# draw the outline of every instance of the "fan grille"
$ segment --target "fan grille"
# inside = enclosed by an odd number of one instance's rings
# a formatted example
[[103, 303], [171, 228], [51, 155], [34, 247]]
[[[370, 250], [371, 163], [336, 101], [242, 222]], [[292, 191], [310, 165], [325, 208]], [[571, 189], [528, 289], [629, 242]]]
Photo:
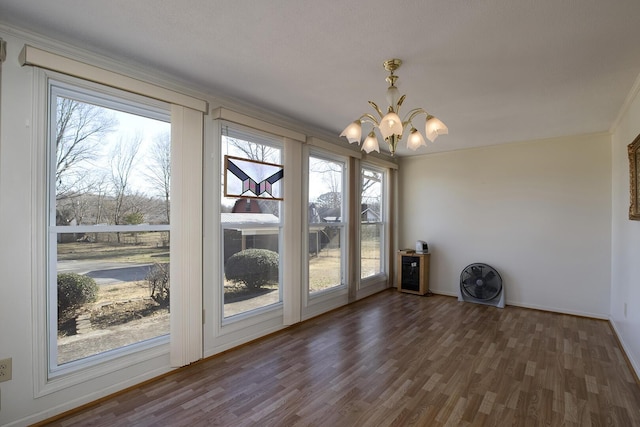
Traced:
[[460, 282], [461, 290], [467, 295], [478, 300], [485, 301], [491, 300], [499, 296], [502, 290], [502, 279], [498, 272], [492, 267], [486, 264], [478, 263], [474, 263], [464, 268], [460, 277]]

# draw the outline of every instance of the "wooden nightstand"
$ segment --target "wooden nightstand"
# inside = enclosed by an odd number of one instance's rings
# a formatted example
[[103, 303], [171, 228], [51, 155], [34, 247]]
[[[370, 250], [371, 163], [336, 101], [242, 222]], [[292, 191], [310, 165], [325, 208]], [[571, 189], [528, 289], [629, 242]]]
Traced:
[[410, 293], [420, 295], [424, 295], [429, 293], [429, 270], [430, 254], [411, 251], [398, 251], [398, 258], [397, 289], [402, 292]]

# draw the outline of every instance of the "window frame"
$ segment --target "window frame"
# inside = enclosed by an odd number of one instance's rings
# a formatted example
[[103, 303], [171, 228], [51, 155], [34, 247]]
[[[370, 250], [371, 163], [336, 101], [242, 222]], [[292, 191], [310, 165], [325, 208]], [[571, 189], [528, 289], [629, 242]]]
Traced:
[[340, 270], [341, 284], [332, 287], [314, 292], [310, 291], [309, 257], [303, 262], [305, 307], [316, 301], [322, 301], [330, 298], [337, 293], [344, 294], [348, 293], [349, 279], [349, 259], [348, 255], [351, 242], [349, 242], [349, 208], [350, 204], [349, 181], [349, 159], [343, 156], [311, 146], [305, 155], [304, 172], [304, 199], [305, 204], [302, 208], [306, 218], [304, 222], [305, 236], [305, 254], [309, 254], [310, 246], [310, 223], [308, 217], [308, 206], [311, 201], [309, 196], [311, 158], [342, 164], [341, 195], [341, 221], [329, 224], [340, 228], [340, 255], [341, 265]]
[[[93, 400], [114, 391], [169, 372], [174, 367], [182, 366], [202, 358], [203, 312], [191, 308], [202, 305], [202, 246], [200, 240], [202, 233], [202, 153], [204, 138], [204, 114], [209, 111], [208, 102], [158, 84], [150, 83], [146, 74], [122, 66], [111, 61], [102, 62], [102, 66], [91, 65], [96, 60], [71, 54], [64, 56], [25, 44], [18, 57], [19, 63], [31, 77], [31, 116], [27, 118], [24, 132], [29, 141], [23, 152], [30, 158], [31, 170], [28, 195], [30, 234], [27, 238], [31, 253], [32, 331], [31, 340], [34, 351], [33, 374], [33, 397], [38, 398], [81, 384], [97, 384], [96, 391], [78, 398], [82, 402]], [[157, 100], [171, 106], [172, 204], [171, 279], [173, 283], [171, 303], [171, 338], [169, 344], [160, 345], [51, 379], [47, 376], [47, 298], [45, 294], [47, 275], [47, 201], [46, 170], [48, 162], [46, 151], [48, 108], [46, 79], [50, 77], [90, 88], [94, 83], [106, 91], [153, 101]]]
[[[362, 224], [378, 224], [380, 228], [380, 271], [372, 275], [362, 277], [362, 263], [358, 267], [358, 271], [360, 288], [364, 288], [388, 280], [389, 274], [389, 264], [388, 260], [390, 248], [389, 245], [389, 227], [388, 220], [390, 212], [389, 187], [389, 169], [373, 163], [361, 162], [358, 177], [358, 202], [359, 215], [357, 239], [358, 251], [362, 260], [361, 247], [362, 249]], [[368, 170], [382, 174], [381, 179], [381, 203], [380, 212], [381, 220], [363, 222], [361, 216], [361, 207], [363, 203], [363, 170]]]
[[60, 226], [55, 224], [56, 208], [55, 169], [56, 159], [55, 137], [57, 112], [56, 101], [58, 96], [68, 95], [76, 100], [171, 123], [171, 107], [167, 103], [100, 84], [50, 71], [38, 70], [35, 77], [43, 94], [37, 103], [41, 105], [42, 117], [36, 121], [45, 132], [36, 131], [40, 136], [35, 140], [44, 141], [40, 146], [36, 161], [43, 166], [35, 185], [41, 188], [34, 193], [40, 194], [34, 213], [37, 222], [42, 223], [42, 238], [36, 246], [40, 246], [42, 278], [42, 301], [38, 300], [38, 305], [45, 314], [37, 317], [42, 327], [43, 341], [38, 343], [40, 364], [44, 369], [44, 379], [36, 386], [36, 395], [47, 394], [100, 375], [129, 366], [141, 358], [148, 358], [169, 353], [169, 333], [156, 337], [58, 365], [57, 356], [57, 234], [62, 233], [85, 232], [144, 232], [171, 232], [171, 224], [153, 225], [132, 225], [100, 226], [99, 231], [93, 226]]
[[[228, 316], [225, 315], [224, 290], [225, 273], [224, 268], [225, 247], [224, 230], [229, 229], [242, 229], [243, 224], [234, 222], [223, 222], [220, 208], [219, 227], [220, 237], [218, 246], [220, 267], [217, 290], [219, 305], [219, 313], [218, 320], [221, 328], [228, 328], [258, 319], [263, 315], [282, 311], [284, 305], [283, 298], [284, 276], [283, 257], [279, 256], [278, 286], [278, 301], [273, 303]], [[233, 196], [225, 196], [224, 179], [225, 169], [223, 164], [225, 155], [223, 143], [223, 137], [230, 137], [274, 148], [280, 151], [280, 159], [276, 162], [268, 162], [285, 166], [285, 145], [279, 136], [266, 131], [257, 130], [237, 123], [222, 121], [220, 125], [219, 145], [220, 167], [220, 177], [219, 200], [227, 198], [233, 198]], [[279, 222], [273, 223], [252, 224], [252, 228], [272, 228], [277, 225], [278, 233], [278, 251], [279, 255], [284, 251], [285, 206], [284, 196], [284, 180], [282, 180], [280, 198], [264, 198], [264, 200], [272, 200], [278, 203]], [[263, 198], [259, 197], [249, 197], [252, 203]], [[229, 128], [236, 136], [229, 136]]]

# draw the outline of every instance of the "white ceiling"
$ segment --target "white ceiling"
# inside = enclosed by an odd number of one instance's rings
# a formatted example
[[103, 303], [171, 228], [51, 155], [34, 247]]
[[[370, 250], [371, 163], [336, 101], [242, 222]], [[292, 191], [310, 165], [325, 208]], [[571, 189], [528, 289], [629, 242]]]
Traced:
[[[135, 0], [55, 0], [0, 0], [0, 21], [125, 62], [160, 71], [201, 90], [270, 110], [336, 136], [351, 121], [370, 110], [368, 99], [385, 106], [386, 72], [381, 65], [385, 59], [400, 58], [404, 63], [398, 71], [400, 92], [408, 95], [402, 110], [421, 106], [447, 123], [450, 133], [416, 154], [519, 141], [605, 131], [609, 130], [640, 72], [640, 0], [477, 0], [397, 0], [333, 0], [315, 1], [289, 0]], [[405, 148], [398, 155], [410, 154]]]

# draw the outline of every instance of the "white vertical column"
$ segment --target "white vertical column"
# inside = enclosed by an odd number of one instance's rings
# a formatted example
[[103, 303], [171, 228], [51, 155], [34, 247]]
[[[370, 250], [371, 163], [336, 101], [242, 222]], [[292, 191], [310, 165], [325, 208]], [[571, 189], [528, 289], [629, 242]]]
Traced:
[[361, 270], [361, 246], [360, 242], [361, 204], [361, 182], [360, 159], [355, 157], [349, 157], [349, 171], [348, 184], [350, 197], [348, 198], [349, 210], [348, 241], [351, 247], [348, 253], [348, 301], [353, 303], [357, 298], [357, 292], [360, 286]]
[[172, 123], [171, 166], [171, 234], [170, 258], [171, 262], [170, 281], [171, 285], [170, 308], [170, 364], [175, 367], [183, 366], [202, 358], [203, 351], [202, 294], [202, 194], [203, 113], [183, 106], [172, 105], [171, 117]]
[[304, 237], [302, 231], [302, 205], [307, 205], [302, 200], [302, 144], [296, 140], [285, 138], [284, 185], [284, 247], [279, 256], [284, 257], [283, 294], [283, 319], [284, 325], [291, 325], [301, 321], [302, 281], [302, 242]]
[[2, 119], [1, 109], [2, 91], [2, 64], [6, 59], [6, 43], [1, 37], [0, 40], [0, 130], [2, 127], [1, 123]]
[[390, 168], [387, 174], [388, 178], [387, 185], [388, 190], [387, 203], [387, 214], [385, 230], [386, 237], [385, 242], [386, 259], [388, 276], [388, 280], [387, 287], [393, 287], [397, 271], [401, 267], [395, 264], [397, 258], [395, 254], [398, 249], [398, 223], [399, 219], [398, 200], [398, 171], [394, 168]]

